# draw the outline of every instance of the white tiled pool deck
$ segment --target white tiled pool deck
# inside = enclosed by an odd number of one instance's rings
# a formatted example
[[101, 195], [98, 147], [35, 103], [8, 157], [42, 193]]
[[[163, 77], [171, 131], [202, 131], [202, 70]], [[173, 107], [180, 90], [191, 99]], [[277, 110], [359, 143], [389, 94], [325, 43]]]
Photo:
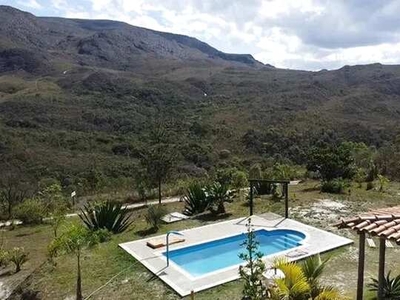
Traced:
[[[165, 238], [165, 234], [164, 235], [148, 238], [125, 243], [118, 245], [138, 260], [152, 272], [167, 284], [173, 288], [179, 295], [184, 296], [189, 295], [191, 291], [198, 292], [239, 278], [238, 269], [238, 265], [217, 271], [200, 277], [193, 277], [171, 261], [169, 267], [166, 269], [166, 259], [162, 253], [165, 252], [165, 247], [157, 249], [153, 249], [145, 245], [147, 241], [159, 238]], [[265, 257], [266, 265], [271, 264], [274, 257], [281, 256], [285, 256], [290, 260], [298, 260], [312, 255], [329, 251], [339, 247], [353, 243], [352, 240], [334, 234], [302, 223], [291, 219], [286, 219], [271, 213], [258, 216], [255, 215], [251, 217], [252, 225], [255, 230], [263, 228], [267, 230], [282, 229], [290, 229], [300, 231], [307, 236], [300, 246]], [[184, 234], [185, 242], [170, 245], [170, 250], [181, 248], [242, 233], [247, 232], [246, 225], [248, 217], [211, 224], [205, 226], [179, 231]]]

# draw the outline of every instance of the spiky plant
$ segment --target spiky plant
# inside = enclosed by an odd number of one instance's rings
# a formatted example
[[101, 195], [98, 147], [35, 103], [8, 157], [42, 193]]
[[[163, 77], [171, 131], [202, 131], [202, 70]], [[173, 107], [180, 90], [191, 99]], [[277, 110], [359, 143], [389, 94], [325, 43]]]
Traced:
[[17, 273], [20, 271], [23, 264], [28, 261], [28, 255], [30, 255], [26, 252], [25, 252], [24, 248], [20, 247], [16, 247], [9, 251], [9, 261], [15, 265], [15, 272]]
[[209, 186], [208, 186], [206, 191], [207, 193], [207, 198], [210, 204], [209, 205], [209, 209], [210, 209], [212, 213], [219, 214], [223, 214], [226, 212], [224, 204], [226, 202], [232, 202], [233, 200], [233, 195], [232, 191], [230, 191], [227, 185], [221, 184], [218, 182], [216, 182]]
[[303, 272], [306, 277], [311, 289], [310, 293], [311, 295], [311, 299], [314, 299], [324, 291], [333, 293], [336, 289], [322, 285], [319, 280], [324, 271], [327, 263], [330, 259], [330, 257], [323, 260], [321, 259], [320, 255], [315, 255], [306, 259], [301, 265]]
[[205, 192], [204, 188], [198, 183], [192, 183], [188, 188], [185, 195], [183, 199], [185, 203], [185, 214], [192, 215], [202, 213], [207, 209], [209, 205], [209, 201]]
[[120, 233], [124, 231], [132, 224], [133, 220], [130, 220], [131, 214], [121, 203], [116, 203], [109, 201], [99, 204], [93, 206], [89, 205], [84, 206], [79, 215], [80, 218], [89, 230], [94, 231], [101, 229], [106, 229], [115, 234]]
[[6, 267], [8, 265], [9, 261], [9, 252], [1, 248], [0, 249], [0, 268]]
[[281, 270], [284, 273], [285, 277], [280, 279], [275, 279], [276, 289], [272, 291], [272, 299], [305, 300], [336, 300], [343, 299], [338, 290], [333, 287], [323, 285], [319, 282], [319, 278], [322, 274], [325, 266], [329, 259], [321, 260], [319, 256], [316, 256], [306, 259], [301, 265], [294, 262], [290, 262], [285, 258], [279, 258], [275, 260], [274, 267]]
[[159, 205], [153, 205], [149, 206], [145, 216], [146, 221], [153, 229], [158, 230], [163, 221], [162, 222], [162, 217], [167, 213], [166, 209], [161, 205], [157, 204]]
[[[383, 289], [384, 293], [383, 298], [386, 299], [400, 299], [400, 275], [399, 275], [395, 277], [391, 277], [391, 272], [389, 271], [383, 283]], [[378, 290], [379, 282], [376, 278], [372, 278], [372, 283], [368, 284], [369, 290], [375, 292], [379, 291]]]
[[279, 295], [278, 299], [296, 300], [303, 299], [307, 299], [309, 295], [310, 291], [310, 286], [305, 275], [304, 274], [302, 268], [297, 264], [292, 262], [288, 262], [287, 260], [282, 258], [275, 261], [274, 267], [282, 271], [285, 276], [283, 278], [275, 279], [277, 289], [276, 294]]

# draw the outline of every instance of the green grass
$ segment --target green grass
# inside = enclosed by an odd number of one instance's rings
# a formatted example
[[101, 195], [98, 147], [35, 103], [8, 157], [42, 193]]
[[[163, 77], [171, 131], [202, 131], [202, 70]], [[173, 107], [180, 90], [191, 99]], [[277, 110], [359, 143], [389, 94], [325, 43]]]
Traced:
[[[118, 247], [119, 243], [140, 239], [149, 227], [144, 220], [144, 208], [133, 212], [134, 224], [124, 233], [113, 236], [112, 240], [85, 251], [82, 262], [83, 288], [83, 293], [85, 297], [104, 284], [115, 275], [119, 274], [106, 286], [90, 299], [132, 299], [133, 294], [135, 299], [181, 299], [175, 292], [156, 278], [139, 263]], [[8, 245], [23, 245], [31, 254], [31, 258], [25, 267], [25, 271], [36, 269], [33, 273], [23, 284], [25, 290], [29, 289], [39, 291], [42, 299], [63, 299], [74, 294], [76, 274], [76, 264], [75, 257], [71, 255], [63, 256], [56, 259], [57, 264], [55, 267], [48, 263], [40, 264], [46, 260], [46, 247], [52, 236], [51, 226], [45, 225], [34, 227], [21, 227], [14, 230], [5, 232], [5, 239]], [[367, 205], [376, 207], [395, 204], [398, 198], [397, 194], [400, 184], [396, 183], [391, 183], [386, 193], [353, 188], [350, 195], [336, 195], [322, 194], [312, 188], [318, 183], [310, 181], [296, 186], [290, 187], [291, 207], [298, 206], [308, 207], [318, 199], [335, 198], [346, 203], [352, 203], [351, 209], [355, 212]], [[326, 275], [324, 280], [328, 283], [337, 286], [352, 297], [355, 289], [357, 262], [357, 242], [355, 245], [334, 251], [332, 260], [328, 265]], [[213, 222], [236, 218], [242, 216], [247, 216], [249, 208], [242, 202], [237, 201], [226, 205], [228, 214], [223, 218], [216, 220], [205, 215], [200, 219], [192, 219], [172, 224], [163, 225], [160, 230], [152, 235], [158, 235], [173, 229], [178, 230], [200, 226]], [[241, 282], [235, 281], [196, 294], [196, 299], [241, 299]], [[265, 197], [255, 200], [255, 214], [269, 211], [283, 213], [283, 203], [273, 201]], [[368, 278], [377, 275], [378, 249], [367, 249], [366, 283]], [[387, 268], [393, 270], [393, 274], [400, 272], [399, 268], [395, 263], [399, 253], [399, 249], [387, 249]], [[182, 211], [184, 204], [179, 202], [165, 205], [167, 211]], [[357, 239], [354, 235], [347, 231], [341, 231], [341, 234]], [[79, 222], [79, 218], [69, 219], [69, 222]], [[336, 231], [331, 226], [325, 230]]]

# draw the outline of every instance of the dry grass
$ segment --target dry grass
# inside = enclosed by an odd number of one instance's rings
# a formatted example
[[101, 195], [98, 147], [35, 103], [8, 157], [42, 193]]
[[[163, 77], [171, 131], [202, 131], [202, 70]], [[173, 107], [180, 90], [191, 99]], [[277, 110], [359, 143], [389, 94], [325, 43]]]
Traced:
[[[134, 212], [135, 223], [127, 232], [113, 236], [112, 240], [85, 252], [83, 262], [83, 293], [87, 296], [114, 276], [120, 274], [99, 292], [93, 295], [92, 299], [180, 299], [177, 295], [130, 256], [118, 248], [118, 244], [124, 242], [142, 238], [144, 234], [149, 233], [147, 224], [144, 219], [144, 208]], [[332, 198], [347, 204], [351, 212], [373, 207], [395, 204], [398, 198], [397, 191], [400, 187], [399, 183], [392, 183], [386, 193], [353, 188], [351, 194], [336, 196], [320, 193], [313, 188], [318, 182], [307, 182], [290, 188], [290, 206], [307, 208], [319, 199]], [[64, 256], [57, 259], [57, 266], [46, 263], [36, 270], [29, 279], [24, 282], [24, 289], [38, 291], [41, 299], [62, 299], [74, 295], [75, 283], [76, 264], [74, 256]], [[22, 227], [4, 233], [8, 245], [23, 245], [32, 255], [23, 272], [31, 271], [39, 266], [45, 259], [46, 247], [52, 236], [50, 226], [43, 225], [35, 227]], [[353, 295], [356, 278], [357, 262], [357, 246], [353, 246], [336, 251], [334, 257], [328, 267], [326, 282], [339, 287], [349, 295]], [[248, 215], [248, 208], [244, 202], [237, 201], [231, 204], [227, 204], [227, 210], [229, 214], [217, 220], [206, 215], [202, 218], [188, 220], [173, 224], [164, 225], [156, 235], [172, 229], [177, 230], [199, 226], [209, 223]], [[241, 282], [235, 281], [197, 294], [195, 299], [241, 299]], [[283, 202], [275, 202], [267, 198], [255, 200], [255, 214], [270, 211], [283, 213]], [[366, 280], [377, 273], [378, 249], [367, 249], [367, 261]], [[400, 268], [394, 264], [399, 253], [399, 249], [388, 249], [387, 269], [393, 269], [394, 273], [400, 272]], [[166, 205], [167, 211], [182, 211], [184, 204], [179, 202]], [[327, 226], [310, 218], [302, 221], [323, 227]], [[341, 234], [356, 238], [347, 231], [342, 231]], [[14, 278], [21, 275], [10, 275], [7, 280]], [[79, 219], [71, 219], [70, 222], [79, 222]], [[329, 226], [329, 230], [335, 230]]]

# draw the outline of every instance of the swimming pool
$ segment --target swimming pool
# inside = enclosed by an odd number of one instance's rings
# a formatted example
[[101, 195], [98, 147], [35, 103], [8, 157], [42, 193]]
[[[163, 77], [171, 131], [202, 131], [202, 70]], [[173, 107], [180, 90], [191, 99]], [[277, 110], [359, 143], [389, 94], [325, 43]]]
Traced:
[[[246, 238], [246, 233], [240, 234], [221, 239], [169, 251], [169, 259], [188, 273], [193, 277], [199, 277], [218, 270], [241, 264], [243, 262], [238, 255], [246, 250], [241, 245]], [[305, 234], [298, 231], [285, 229], [269, 230], [261, 229], [254, 232], [259, 243], [259, 250], [265, 256], [273, 254], [300, 246], [302, 241], [305, 239]], [[161, 253], [166, 257], [166, 252]]]

